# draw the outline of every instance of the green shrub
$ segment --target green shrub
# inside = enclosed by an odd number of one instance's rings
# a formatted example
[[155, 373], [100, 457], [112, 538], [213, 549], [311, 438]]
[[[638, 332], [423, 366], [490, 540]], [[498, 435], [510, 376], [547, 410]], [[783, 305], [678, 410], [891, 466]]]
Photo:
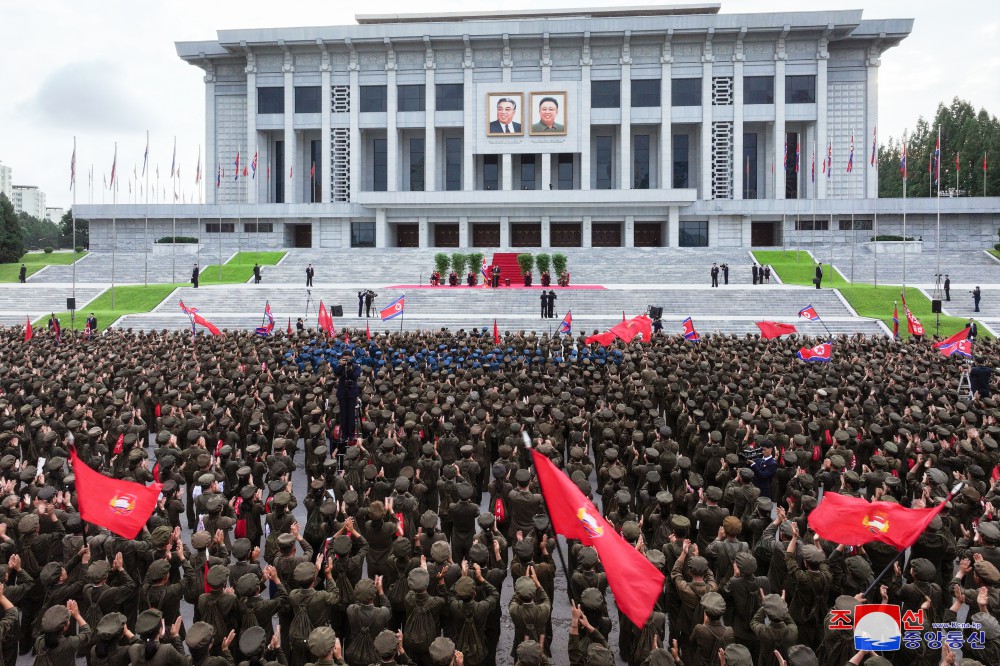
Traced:
[[76, 253], [80, 253], [84, 252], [85, 248], [82, 246], [77, 246], [74, 248]]
[[551, 256], [545, 253], [540, 253], [535, 257], [535, 261], [539, 274], [550, 270], [551, 264]]
[[517, 262], [520, 268], [521, 274], [523, 275], [532, 269], [534, 264], [534, 259], [532, 255], [527, 253], [517, 255]]
[[873, 236], [869, 239], [873, 242], [880, 241], [914, 241], [917, 239], [911, 236], [904, 238], [903, 236], [895, 235], [881, 235]]
[[467, 255], [463, 253], [453, 253], [451, 256], [451, 268], [456, 274], [460, 276], [464, 275], [465, 269], [468, 259]]
[[552, 261], [554, 272], [557, 275], [561, 274], [566, 269], [568, 261], [566, 255], [559, 253], [552, 254]]
[[50, 246], [46, 246], [44, 249], [44, 253], [48, 254], [53, 253], [54, 249], [54, 248]]
[[483, 260], [485, 255], [479, 252], [475, 252], [468, 255], [468, 262], [469, 270], [479, 273], [481, 270]]
[[173, 244], [198, 244], [198, 239], [194, 237], [176, 237], [168, 236], [157, 239], [154, 243]]
[[436, 271], [443, 276], [447, 275], [450, 262], [449, 254], [443, 253], [435, 253], [434, 259]]
[[1000, 251], [1000, 243], [998, 243], [994, 245], [994, 249], [998, 251]]

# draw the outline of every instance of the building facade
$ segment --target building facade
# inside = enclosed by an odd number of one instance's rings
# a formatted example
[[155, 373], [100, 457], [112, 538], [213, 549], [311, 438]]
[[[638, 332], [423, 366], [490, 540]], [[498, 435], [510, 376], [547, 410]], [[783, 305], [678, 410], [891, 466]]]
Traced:
[[7, 196], [8, 199], [12, 199], [13, 195], [12, 168], [1, 163], [0, 164], [0, 192]]
[[[882, 55], [910, 34], [912, 19], [863, 20], [862, 10], [720, 15], [718, 3], [695, 6], [553, 10], [427, 15], [358, 16], [356, 26], [219, 31], [217, 40], [177, 43], [178, 56], [205, 72], [206, 137], [206, 206], [154, 207], [155, 228], [180, 223], [185, 235], [222, 235], [231, 246], [384, 247], [782, 246], [796, 241], [801, 231], [871, 235], [871, 214], [844, 227], [844, 213], [880, 210], [887, 233], [900, 211], [900, 203], [877, 203], [877, 173], [867, 162], [877, 121], [879, 68]], [[120, 210], [113, 241], [107, 224], [91, 225], [91, 243], [137, 242], [136, 217], [148, 215], [139, 207]], [[107, 207], [87, 206], [80, 213], [95, 220], [108, 216]], [[973, 206], [976, 223], [991, 209]], [[844, 168], [853, 150], [853, 170]]]
[[38, 219], [46, 219], [46, 194], [36, 186], [14, 185], [12, 188], [12, 202], [16, 213], [24, 212]]

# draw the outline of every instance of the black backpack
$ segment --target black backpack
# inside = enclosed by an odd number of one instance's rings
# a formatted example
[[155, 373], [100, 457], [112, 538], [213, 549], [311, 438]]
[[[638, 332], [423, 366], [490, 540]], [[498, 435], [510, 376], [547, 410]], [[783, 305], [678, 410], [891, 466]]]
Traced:
[[407, 617], [403, 628], [404, 647], [409, 653], [420, 652], [426, 652], [437, 635], [436, 623], [431, 613], [424, 603], [414, 607]]
[[297, 648], [308, 653], [308, 639], [311, 632], [315, 629], [308, 612], [308, 605], [313, 595], [300, 595], [298, 600], [292, 603], [294, 615], [289, 628], [289, 636], [292, 648]]
[[465, 617], [461, 628], [456, 637], [455, 643], [456, 649], [462, 652], [465, 662], [472, 666], [482, 663], [486, 659], [487, 653], [481, 628], [476, 625], [475, 618], [475, 604], [463, 604], [462, 611]]

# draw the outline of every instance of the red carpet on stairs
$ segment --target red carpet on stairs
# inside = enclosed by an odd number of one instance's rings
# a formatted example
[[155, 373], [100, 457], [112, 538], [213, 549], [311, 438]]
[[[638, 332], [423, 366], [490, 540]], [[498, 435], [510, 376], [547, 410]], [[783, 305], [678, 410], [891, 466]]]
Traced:
[[[512, 284], [522, 284], [522, 277], [519, 265], [517, 261], [518, 253], [494, 253], [489, 271], [495, 265], [501, 267], [500, 283], [502, 286], [504, 279], [510, 279]], [[533, 276], [536, 282], [540, 278]]]

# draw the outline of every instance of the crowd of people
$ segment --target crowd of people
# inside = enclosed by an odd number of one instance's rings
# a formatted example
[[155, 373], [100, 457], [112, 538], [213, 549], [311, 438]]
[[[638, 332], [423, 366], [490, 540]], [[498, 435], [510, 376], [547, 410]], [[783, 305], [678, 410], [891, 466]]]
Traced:
[[[801, 340], [711, 335], [695, 345], [678, 336], [655, 336], [651, 342], [587, 347], [581, 337], [507, 333], [498, 345], [488, 331], [393, 333], [354, 345], [306, 331], [264, 338], [244, 332], [192, 339], [190, 332], [109, 331], [88, 341], [65, 332], [60, 345], [44, 331], [25, 343], [20, 328], [0, 329], [0, 576], [0, 654], [5, 665], [32, 653], [37, 664], [67, 664], [79, 653], [95, 664], [397, 664], [486, 666], [516, 664], [743, 666], [960, 663], [946, 644], [923, 641], [880, 656], [855, 650], [852, 632], [829, 628], [831, 613], [882, 600], [922, 614], [926, 631], [964, 611], [983, 628], [982, 644], [962, 646], [963, 664], [1000, 664], [1000, 499], [992, 474], [1000, 460], [996, 397], [959, 398], [958, 367], [922, 342], [901, 343], [885, 338], [844, 338], [830, 364], [792, 362]], [[592, 547], [555, 539], [522, 433], [590, 498], [616, 530], [667, 577], [663, 593], [646, 625], [638, 627], [616, 611], [601, 561]], [[807, 521], [824, 491], [924, 507], [947, 503], [939, 518], [879, 584], [868, 588], [898, 553], [878, 541], [853, 550], [815, 537]], [[144, 530], [130, 540], [80, 520], [70, 447], [91, 467], [121, 479], [163, 483], [162, 495]], [[357, 439], [342, 438], [337, 370], [343, 358], [358, 366], [361, 404]], [[554, 608], [569, 606], [569, 627], [553, 630]], [[980, 357], [994, 358], [998, 347], [988, 340], [977, 344]], [[498, 647], [504, 630], [514, 637], [510, 651]], [[950, 498], [949, 486], [960, 479], [966, 486]], [[306, 487], [291, 480], [303, 468]]]

